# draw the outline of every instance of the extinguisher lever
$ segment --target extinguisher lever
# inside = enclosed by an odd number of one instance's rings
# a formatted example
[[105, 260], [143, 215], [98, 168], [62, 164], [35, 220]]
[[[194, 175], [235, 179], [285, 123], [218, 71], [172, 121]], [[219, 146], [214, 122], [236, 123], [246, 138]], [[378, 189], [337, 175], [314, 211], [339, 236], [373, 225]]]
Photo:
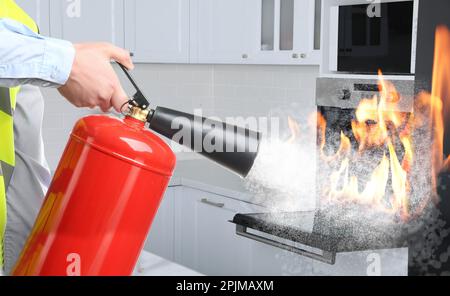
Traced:
[[117, 63], [123, 71], [128, 79], [131, 83], [135, 89], [136, 91], [132, 98], [129, 102], [129, 104], [133, 105], [134, 107], [138, 107], [144, 110], [148, 108], [150, 104], [146, 97], [140, 89], [135, 80], [131, 74], [125, 66], [120, 63], [117, 62]]

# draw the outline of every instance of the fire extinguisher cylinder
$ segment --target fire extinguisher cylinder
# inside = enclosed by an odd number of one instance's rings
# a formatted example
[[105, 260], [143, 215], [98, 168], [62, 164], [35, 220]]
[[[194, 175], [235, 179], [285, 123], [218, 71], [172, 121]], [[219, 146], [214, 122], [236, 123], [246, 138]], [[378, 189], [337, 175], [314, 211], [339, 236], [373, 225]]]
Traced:
[[156, 214], [175, 167], [176, 157], [170, 147], [159, 137], [147, 129], [144, 122], [128, 116], [123, 119], [101, 115], [92, 115], [80, 119], [75, 126], [59, 164], [36, 222], [12, 274], [19, 276], [61, 276], [68, 275], [97, 276], [111, 276], [131, 275], [144, 245], [153, 220]]

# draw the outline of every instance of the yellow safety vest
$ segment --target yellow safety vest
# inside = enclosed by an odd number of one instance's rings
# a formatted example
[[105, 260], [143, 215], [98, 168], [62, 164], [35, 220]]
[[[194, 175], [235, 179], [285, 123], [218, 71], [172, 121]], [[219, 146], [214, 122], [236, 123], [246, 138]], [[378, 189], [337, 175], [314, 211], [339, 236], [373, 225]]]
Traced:
[[[20, 87], [10, 88], [4, 88], [0, 87], [0, 242], [1, 246], [0, 251], [0, 267], [3, 266], [3, 242], [7, 219], [6, 189], [9, 184], [15, 164], [14, 136], [13, 127], [13, 116], [16, 103], [16, 97]], [[0, 18], [8, 18], [20, 22], [28, 27], [35, 32], [38, 32], [38, 28], [35, 22], [16, 4], [14, 0], [0, 0]], [[0, 40], [0, 42], [7, 42], [7, 40]]]

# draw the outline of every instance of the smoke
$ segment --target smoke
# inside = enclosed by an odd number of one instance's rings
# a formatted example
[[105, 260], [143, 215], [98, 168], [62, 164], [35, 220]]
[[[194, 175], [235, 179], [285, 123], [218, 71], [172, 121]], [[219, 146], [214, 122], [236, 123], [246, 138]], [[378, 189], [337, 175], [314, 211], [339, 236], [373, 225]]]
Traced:
[[[312, 109], [306, 109], [294, 104], [286, 108], [280, 108], [269, 113], [269, 118], [277, 118], [278, 124], [268, 130], [260, 144], [259, 151], [253, 167], [245, 181], [246, 188], [254, 194], [254, 201], [269, 208], [269, 212], [298, 211], [310, 211], [315, 209], [316, 203], [316, 141], [315, 122], [311, 120]], [[296, 130], [292, 131], [289, 125], [289, 118], [296, 123]]]
[[[426, 121], [422, 123], [423, 128], [418, 128], [414, 133], [414, 163], [408, 177], [409, 187], [408, 206], [412, 213], [408, 220], [403, 220], [398, 213], [392, 213], [379, 209], [392, 207], [391, 201], [387, 199], [380, 205], [335, 200], [324, 202], [323, 187], [329, 185], [331, 173], [336, 170], [336, 166], [323, 165], [320, 159], [320, 152], [317, 143], [315, 123], [310, 121], [311, 116], [295, 117], [298, 127], [289, 127], [286, 121], [281, 131], [274, 136], [267, 135], [261, 144], [258, 156], [252, 169], [246, 180], [246, 186], [254, 195], [255, 202], [266, 206], [280, 227], [280, 232], [284, 226], [303, 227], [303, 225], [292, 225], [292, 219], [285, 220], [275, 213], [286, 212], [303, 212], [320, 210], [320, 216], [310, 216], [314, 221], [314, 231], [322, 231], [335, 236], [349, 239], [345, 243], [349, 246], [367, 246], [368, 250], [404, 247], [409, 244], [410, 261], [423, 273], [429, 273], [447, 262], [450, 258], [450, 249], [435, 253], [450, 234], [445, 223], [439, 215], [433, 202], [436, 198], [432, 185], [430, 147], [432, 134]], [[362, 154], [348, 168], [348, 175], [357, 177], [359, 189], [361, 192], [370, 180], [371, 174], [384, 156], [390, 161], [389, 149], [385, 148], [378, 151]], [[332, 135], [326, 135], [327, 139], [332, 139], [331, 146], [339, 147], [341, 139]], [[290, 111], [278, 112], [286, 120], [296, 109], [290, 107]], [[392, 184], [389, 180], [385, 196], [392, 195]], [[357, 155], [357, 147], [352, 147], [350, 154]], [[398, 151], [398, 157], [402, 160], [403, 154]]]
[[247, 188], [256, 195], [254, 200], [267, 206], [273, 211], [302, 211], [313, 209], [315, 205], [315, 170], [316, 160], [314, 151], [309, 146], [298, 143], [290, 143], [277, 139], [267, 139], [262, 141], [258, 155], [252, 170], [247, 178]]

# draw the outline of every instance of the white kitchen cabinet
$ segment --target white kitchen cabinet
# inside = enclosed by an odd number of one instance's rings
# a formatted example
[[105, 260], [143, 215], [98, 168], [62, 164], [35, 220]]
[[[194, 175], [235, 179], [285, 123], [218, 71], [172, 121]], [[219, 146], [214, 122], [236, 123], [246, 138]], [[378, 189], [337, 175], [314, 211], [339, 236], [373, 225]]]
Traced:
[[191, 0], [191, 50], [192, 62], [205, 63], [248, 63], [255, 62], [256, 46], [258, 39], [258, 3], [262, 0]]
[[50, 0], [36, 0], [32, 1], [28, 0], [16, 0], [16, 3], [30, 15], [34, 19], [38, 26], [41, 34], [48, 36], [50, 33], [50, 25], [49, 8], [49, 4]]
[[125, 0], [125, 47], [133, 53], [135, 62], [172, 63], [189, 63], [189, 58], [190, 26], [189, 22], [190, 12], [190, 0]]
[[164, 0], [126, 0], [124, 4], [124, 46], [134, 54], [134, 62], [163, 63], [197, 63], [220, 64], [286, 64], [303, 65], [318, 64], [320, 60], [320, 0]]
[[235, 225], [229, 222], [238, 213], [260, 211], [256, 206], [218, 195], [190, 188], [184, 187], [175, 200], [175, 261], [199, 272], [206, 275], [249, 275], [251, 268], [251, 249], [252, 241], [236, 235], [235, 230]]
[[124, 41], [124, 30], [123, 26], [124, 22], [124, 0], [52, 0], [50, 4], [50, 21], [51, 35], [56, 38], [60, 38], [68, 40], [75, 43], [80, 42], [108, 42], [123, 47]]
[[257, 33], [259, 37], [257, 45], [258, 49], [257, 63], [268, 64], [311, 65], [318, 65], [320, 62], [320, 53], [321, 0], [260, 0], [257, 10], [259, 14], [258, 18], [261, 24]]
[[174, 235], [175, 231], [174, 226], [174, 217], [175, 211], [174, 207], [175, 195], [178, 187], [169, 187], [166, 192], [152, 224], [152, 226], [145, 245], [145, 250], [171, 261], [174, 261]]
[[312, 259], [243, 237], [236, 234], [236, 225], [229, 222], [237, 213], [257, 213], [268, 212], [269, 209], [212, 193], [186, 187], [182, 187], [175, 197], [175, 262], [188, 267], [206, 275], [221, 275], [244, 276], [258, 275], [263, 276], [270, 275], [274, 276], [285, 275], [312, 275]]
[[317, 65], [320, 61], [320, 24], [321, 0], [248, 0], [244, 1], [238, 0], [191, 0], [191, 62], [206, 63], [266, 64], [307, 65]]

